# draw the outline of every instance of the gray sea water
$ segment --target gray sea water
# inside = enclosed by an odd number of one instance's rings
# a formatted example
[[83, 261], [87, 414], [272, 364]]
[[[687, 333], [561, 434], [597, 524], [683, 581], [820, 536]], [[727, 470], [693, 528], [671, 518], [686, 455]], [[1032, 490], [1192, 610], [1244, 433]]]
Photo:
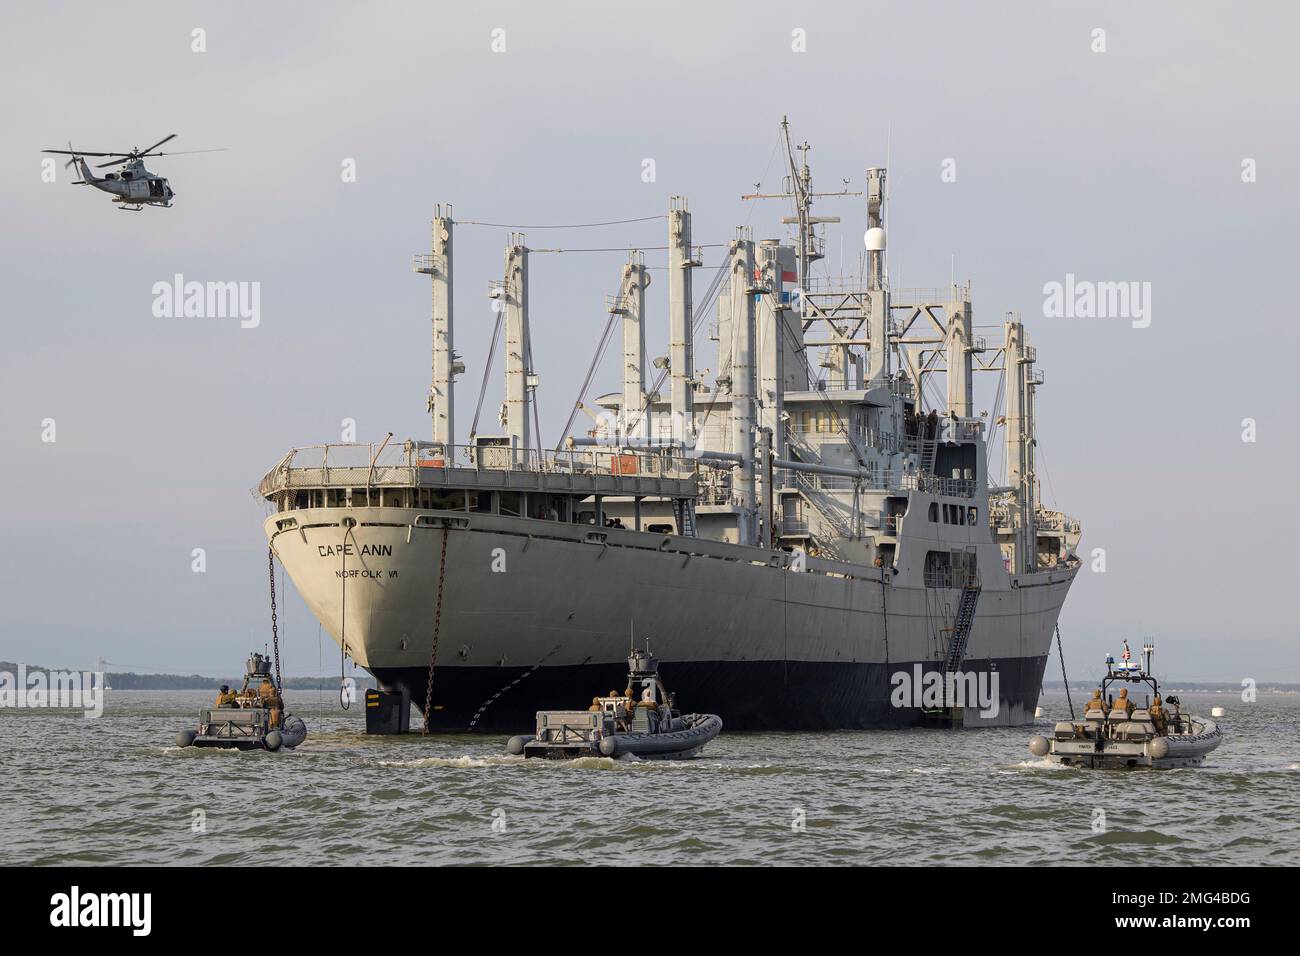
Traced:
[[[174, 748], [175, 732], [191, 725], [210, 695], [187, 692], [110, 691], [103, 717], [87, 720], [77, 712], [0, 709], [0, 767], [6, 790], [0, 805], [0, 863], [65, 864], [628, 864], [1097, 864], [1300, 864], [1300, 696], [1263, 696], [1250, 705], [1231, 695], [1182, 693], [1185, 708], [1201, 714], [1225, 705], [1226, 740], [1201, 769], [1103, 772], [1056, 768], [1028, 755], [1030, 728], [722, 735], [693, 762], [656, 763], [596, 758], [554, 763], [503, 756], [503, 736], [366, 738], [360, 705], [344, 712], [332, 696], [289, 692], [289, 708], [309, 721], [310, 737], [296, 752], [243, 753]], [[1063, 692], [1048, 692], [1041, 703], [1049, 718], [1067, 714]]]

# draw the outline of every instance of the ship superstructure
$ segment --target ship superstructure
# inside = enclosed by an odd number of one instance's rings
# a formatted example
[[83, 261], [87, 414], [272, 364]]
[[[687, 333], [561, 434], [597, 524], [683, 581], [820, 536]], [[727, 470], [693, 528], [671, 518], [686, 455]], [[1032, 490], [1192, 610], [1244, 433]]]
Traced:
[[[621, 677], [629, 630], [652, 636], [684, 708], [721, 714], [731, 729], [786, 729], [1026, 722], [1033, 716], [1054, 624], [1078, 566], [1079, 523], [1040, 504], [1035, 463], [1035, 397], [1044, 380], [1022, 322], [1008, 317], [996, 343], [975, 334], [969, 284], [934, 290], [891, 289], [886, 260], [887, 171], [872, 167], [865, 174], [865, 257], [852, 277], [817, 275], [828, 218], [811, 213], [819, 194], [813, 191], [806, 144], [793, 148], [785, 135], [789, 173], [779, 197], [790, 201], [792, 239], [756, 239], [739, 228], [701, 296], [694, 287], [706, 250], [693, 244], [690, 207], [675, 196], [667, 213], [668, 354], [650, 361], [645, 344], [652, 300], [643, 250], [629, 250], [618, 292], [607, 301], [608, 333], [621, 339], [621, 390], [575, 407], [586, 428], [547, 449], [538, 439], [528, 291], [530, 248], [521, 233], [508, 236], [502, 279], [488, 286], [505, 352], [502, 432], [455, 444], [455, 376], [464, 370], [453, 347], [453, 219], [450, 208], [435, 209], [432, 250], [415, 258], [415, 270], [432, 278], [432, 439], [293, 449], [263, 480], [260, 491], [275, 508], [265, 527], [273, 548], [306, 601], [344, 652], [379, 679], [384, 717], [371, 730], [406, 730], [413, 705], [433, 730], [501, 730], [529, 724], [535, 712]], [[975, 373], [1001, 376], [993, 410], [975, 413]], [[994, 484], [986, 470], [992, 433], [1005, 443], [1006, 481]], [[714, 371], [698, 368], [694, 347], [705, 331], [718, 343]]]

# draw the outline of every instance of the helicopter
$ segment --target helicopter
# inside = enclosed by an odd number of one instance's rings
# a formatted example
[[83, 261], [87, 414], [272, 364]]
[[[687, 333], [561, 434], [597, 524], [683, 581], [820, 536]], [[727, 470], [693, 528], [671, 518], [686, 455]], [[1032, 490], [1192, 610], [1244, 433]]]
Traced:
[[[169, 209], [175, 196], [168, 179], [146, 170], [143, 161], [146, 157], [220, 151], [220, 149], [193, 150], [169, 153], [157, 152], [158, 148], [176, 137], [177, 134], [171, 134], [144, 150], [137, 147], [128, 152], [90, 152], [75, 150], [70, 141], [67, 150], [46, 149], [45, 153], [69, 155], [65, 168], [76, 165], [83, 178], [74, 185], [91, 185], [114, 196], [113, 202], [118, 203], [123, 210], [141, 211], [146, 204]], [[122, 167], [101, 177], [95, 176], [85, 157], [114, 157], [107, 162], [98, 164], [95, 168], [118, 166]]]

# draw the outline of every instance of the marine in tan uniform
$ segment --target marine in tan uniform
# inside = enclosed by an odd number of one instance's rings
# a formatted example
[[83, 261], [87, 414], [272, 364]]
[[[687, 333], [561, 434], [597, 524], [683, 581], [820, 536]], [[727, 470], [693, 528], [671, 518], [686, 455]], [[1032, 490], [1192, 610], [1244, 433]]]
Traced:
[[1161, 699], [1157, 694], [1149, 710], [1153, 723], [1158, 733], [1162, 735], [1166, 734], [1167, 724], [1167, 716]]
[[1126, 715], [1130, 716], [1135, 708], [1134, 702], [1128, 698], [1128, 688], [1122, 688], [1118, 698], [1114, 703], [1114, 709], [1125, 709]]
[[257, 694], [259, 702], [269, 710], [269, 727], [274, 728], [279, 727], [283, 706], [283, 702], [270, 678], [264, 678], [259, 686]]

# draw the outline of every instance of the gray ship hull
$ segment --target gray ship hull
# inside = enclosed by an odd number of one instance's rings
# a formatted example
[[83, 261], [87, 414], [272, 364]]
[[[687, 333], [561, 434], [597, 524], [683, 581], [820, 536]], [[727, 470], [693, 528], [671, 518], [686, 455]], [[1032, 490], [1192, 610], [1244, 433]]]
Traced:
[[[890, 700], [890, 676], [900, 670], [911, 671], [916, 664], [932, 667], [934, 662], [890, 663], [683, 661], [664, 665], [666, 676], [671, 673], [676, 700], [704, 713], [727, 713], [726, 731], [808, 731], [842, 729], [875, 729], [949, 725], [945, 718], [916, 707], [894, 707]], [[625, 683], [626, 671], [617, 664], [489, 668], [462, 667], [439, 669], [435, 676], [430, 729], [442, 733], [517, 733], [533, 724], [537, 712], [562, 704], [576, 706]], [[971, 670], [997, 670], [1000, 680], [999, 707], [1008, 719], [984, 721], [975, 713], [957, 719], [964, 726], [1031, 723], [1047, 658], [968, 661]], [[376, 669], [375, 676], [386, 686], [408, 688], [417, 711], [423, 708], [427, 669]]]
[[[960, 591], [906, 586], [877, 569], [810, 559], [807, 570], [792, 569], [785, 554], [691, 538], [487, 514], [382, 508], [346, 509], [357, 525], [345, 529], [338, 508], [278, 512], [265, 522], [268, 536], [298, 590], [335, 640], [388, 689], [406, 690], [417, 709], [423, 707], [435, 619], [442, 543], [446, 534], [446, 566], [431, 723], [435, 730], [505, 732], [531, 726], [536, 710], [575, 706], [620, 685], [630, 638], [649, 639], [682, 709], [721, 714], [729, 730], [800, 730], [910, 726], [932, 719], [919, 684], [941, 667]], [[1032, 584], [991, 573], [983, 588], [962, 670], [983, 680], [987, 697], [970, 701], [959, 717], [966, 725], [1017, 725], [1032, 721], [1054, 625], [1078, 566], [1034, 575]]]

